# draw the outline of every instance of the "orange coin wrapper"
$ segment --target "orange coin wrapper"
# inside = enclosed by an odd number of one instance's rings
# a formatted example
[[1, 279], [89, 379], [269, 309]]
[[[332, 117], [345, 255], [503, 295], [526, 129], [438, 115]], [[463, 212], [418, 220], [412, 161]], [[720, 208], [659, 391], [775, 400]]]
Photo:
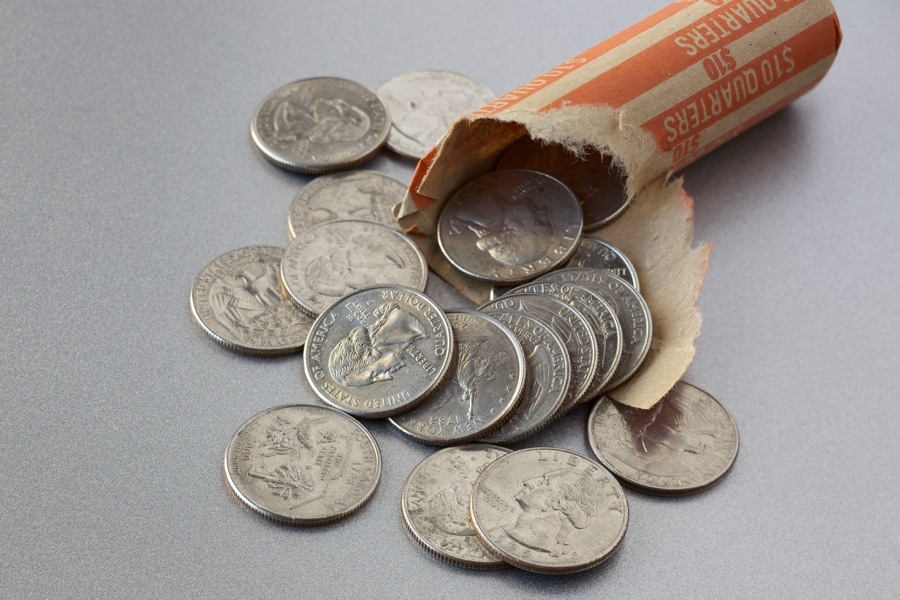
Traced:
[[563, 145], [578, 154], [594, 149], [612, 157], [613, 163], [627, 174], [627, 193], [632, 205], [613, 223], [591, 233], [619, 247], [634, 262], [654, 322], [650, 352], [637, 375], [608, 395], [628, 406], [651, 408], [680, 379], [693, 359], [701, 322], [696, 303], [712, 246], [691, 247], [693, 201], [682, 189], [681, 180], [669, 181], [672, 174], [783, 108], [815, 86], [830, 69], [841, 41], [840, 25], [830, 0], [678, 0], [638, 23], [455, 122], [441, 141], [419, 162], [405, 199], [394, 208], [396, 218], [422, 248], [433, 270], [476, 303], [486, 302], [491, 285], [470, 279], [450, 265], [438, 248], [434, 230], [444, 203], [463, 184], [494, 169], [507, 149], [523, 136]]

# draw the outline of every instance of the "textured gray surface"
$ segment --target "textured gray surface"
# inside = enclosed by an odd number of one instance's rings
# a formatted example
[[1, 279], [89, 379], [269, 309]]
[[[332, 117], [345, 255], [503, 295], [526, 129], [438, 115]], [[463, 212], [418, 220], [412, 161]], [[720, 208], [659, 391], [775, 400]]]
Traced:
[[[836, 3], [846, 39], [833, 70], [818, 88], [789, 108], [685, 170], [686, 188], [696, 198], [695, 237], [716, 243], [700, 302], [705, 319], [696, 359], [686, 378], [722, 400], [738, 422], [743, 445], [732, 474], [703, 495], [674, 500], [629, 493], [631, 524], [621, 549], [604, 566], [558, 579], [519, 572], [477, 573], [450, 567], [427, 556], [407, 535], [398, 510], [405, 475], [432, 450], [405, 438], [385, 422], [371, 424], [384, 456], [384, 478], [371, 503], [356, 516], [331, 527], [301, 531], [267, 522], [244, 509], [228, 490], [220, 464], [234, 429], [257, 411], [286, 402], [315, 402], [298, 358], [256, 359], [235, 355], [213, 344], [192, 321], [188, 306], [190, 283], [206, 262], [230, 249], [253, 244], [287, 245], [286, 214], [297, 189], [310, 178], [274, 168], [253, 149], [248, 122], [259, 100], [285, 82], [320, 75], [349, 77], [373, 88], [404, 70], [438, 67], [465, 73], [497, 92], [508, 90], [662, 7], [664, 0], [450, 2], [432, 6], [414, 2], [130, 2], [3, 2], [0, 9], [0, 316], [0, 597], [515, 597], [567, 593], [567, 597], [895, 597], [900, 585], [900, 414], [896, 368], [900, 354], [900, 214], [895, 183], [899, 159], [900, 6], [892, 0]], [[586, 453], [585, 406], [532, 440]], [[384, 153], [368, 166], [408, 180], [413, 167]], [[467, 304], [435, 277], [429, 288], [446, 307]]]

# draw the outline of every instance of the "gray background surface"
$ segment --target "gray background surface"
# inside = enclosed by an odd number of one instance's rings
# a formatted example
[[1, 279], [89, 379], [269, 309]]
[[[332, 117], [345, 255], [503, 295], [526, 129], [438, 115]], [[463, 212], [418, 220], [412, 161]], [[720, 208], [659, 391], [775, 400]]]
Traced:
[[[409, 471], [432, 450], [403, 437], [384, 421], [369, 424], [385, 457], [382, 483], [370, 504], [357, 515], [330, 527], [307, 530], [279, 526], [249, 513], [231, 494], [220, 470], [225, 445], [241, 422], [273, 404], [317, 402], [303, 378], [300, 358], [256, 359], [233, 354], [212, 343], [193, 322], [187, 302], [192, 279], [207, 262], [230, 249], [257, 244], [286, 245], [287, 207], [307, 178], [268, 164], [250, 143], [248, 121], [259, 100], [279, 85], [305, 77], [334, 74], [374, 87], [406, 69], [441, 68], [465, 73], [501, 94], [647, 16], [664, 0], [398, 2], [111, 2], [6, 1], [0, 4], [0, 520], [0, 597], [234, 597], [509, 597], [566, 593], [567, 597], [896, 597], [900, 588], [900, 414], [896, 368], [900, 357], [900, 213], [896, 180], [900, 157], [900, 4], [892, 0], [836, 3], [846, 39], [832, 71], [813, 93], [685, 170], [686, 189], [695, 197], [695, 238], [716, 244], [699, 303], [705, 319], [696, 358], [686, 377], [724, 402], [740, 426], [742, 448], [734, 469], [720, 485], [699, 496], [673, 500], [629, 493], [631, 524], [621, 549], [598, 569], [560, 578], [515, 571], [480, 573], [455, 568], [428, 557], [406, 534], [399, 512], [399, 491]], [[529, 442], [587, 453], [584, 407]], [[409, 180], [413, 166], [383, 152], [367, 166]], [[469, 304], [435, 276], [428, 288], [446, 307]]]

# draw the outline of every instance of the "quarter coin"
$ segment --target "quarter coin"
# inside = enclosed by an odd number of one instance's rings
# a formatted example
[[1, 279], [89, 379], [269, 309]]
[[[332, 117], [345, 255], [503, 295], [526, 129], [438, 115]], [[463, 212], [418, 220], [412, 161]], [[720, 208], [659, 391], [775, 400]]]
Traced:
[[506, 444], [522, 440], [536, 433], [550, 423], [565, 399], [571, 382], [571, 363], [563, 340], [549, 325], [538, 319], [522, 313], [491, 310], [486, 312], [497, 319], [511, 331], [519, 341], [524, 351], [526, 363], [526, 376], [522, 399], [511, 415], [499, 428], [479, 441], [490, 443]]
[[266, 158], [282, 168], [305, 173], [318, 174], [351, 168], [370, 160], [385, 143], [390, 129], [390, 118], [388, 110], [376, 94], [360, 84], [340, 78], [322, 77], [301, 80], [286, 85], [274, 91], [264, 99], [254, 113], [251, 123], [251, 134], [253, 141]]
[[203, 330], [216, 342], [231, 350], [254, 355], [280, 355], [295, 352], [302, 348], [314, 320], [296, 308], [282, 289], [278, 275], [284, 250], [278, 247], [252, 246], [228, 252], [206, 265], [196, 278], [191, 289], [190, 302], [192, 313]]
[[314, 316], [340, 298], [356, 290], [375, 285], [396, 285], [407, 286], [422, 291], [427, 284], [428, 268], [424, 255], [408, 236], [388, 226], [361, 220], [340, 220], [322, 223], [303, 232], [291, 242], [285, 251], [280, 270], [281, 279], [290, 298], [300, 309]]
[[312, 325], [303, 358], [306, 376], [315, 393], [327, 404], [356, 416], [367, 418], [389, 417], [414, 408], [436, 389], [447, 374], [453, 357], [454, 337], [449, 320], [434, 300], [414, 289], [398, 286], [384, 286], [369, 288], [352, 293], [323, 310]]
[[227, 481], [238, 497], [253, 510], [268, 518], [292, 525], [324, 525], [348, 516], [361, 508], [371, 497], [379, 483], [381, 474], [381, 455], [375, 439], [358, 421], [340, 412], [322, 406], [293, 405], [271, 408], [256, 415], [243, 424], [232, 437], [225, 454], [224, 469]]
[[732, 466], [738, 453], [739, 439], [737, 427], [729, 412], [714, 398], [701, 389], [681, 381], [651, 409], [643, 410], [624, 406], [606, 397], [597, 401], [588, 420], [588, 439], [596, 457], [627, 486], [647, 493], [670, 496], [691, 494], [705, 490], [720, 481]]
[[446, 313], [454, 333], [457, 354], [454, 371], [440, 386], [433, 395], [417, 408], [390, 419], [391, 423], [404, 433], [423, 443], [438, 445], [446, 445], [471, 441], [487, 435], [508, 418], [519, 402], [525, 382], [525, 356], [520, 344], [512, 333], [496, 319], [484, 313], [472, 310], [457, 310]]
[[478, 109], [494, 100], [494, 94], [470, 78], [452, 72], [437, 70], [423, 70], [404, 73], [393, 78], [378, 88], [377, 93], [388, 107], [392, 116], [392, 126], [387, 142], [388, 148], [406, 158], [417, 161], [423, 157], [445, 133], [459, 116]]
[[439, 218], [437, 238], [441, 250], [452, 264], [464, 273], [474, 278], [496, 283], [523, 283], [551, 270], [564, 262], [572, 254], [581, 231], [581, 210], [576, 198], [566, 186], [550, 176], [533, 171], [514, 170], [490, 173], [474, 180], [464, 186], [448, 200]]
[[613, 310], [601, 297], [579, 286], [546, 282], [537, 282], [530, 284], [526, 284], [512, 290], [509, 294], [532, 293], [547, 295], [566, 303], [587, 320], [596, 338], [598, 347], [597, 366], [593, 381], [578, 403], [581, 403], [596, 397], [611, 380], [620, 359], [622, 350], [621, 328]]
[[593, 150], [584, 156], [577, 155], [558, 144], [547, 144], [526, 136], [513, 145], [505, 154], [497, 167], [498, 171], [510, 169], [529, 169], [546, 173], [561, 181], [573, 191], [581, 204], [584, 216], [584, 228], [589, 231], [598, 228], [619, 216], [628, 205], [624, 175], [612, 165], [611, 158]]
[[529, 293], [520, 293], [489, 302], [479, 309], [486, 311], [516, 312], [535, 317], [547, 324], [560, 336], [563, 341], [570, 359], [572, 374], [571, 382], [564, 401], [553, 418], [562, 416], [577, 404], [594, 383], [594, 376], [596, 372], [598, 351], [597, 341], [589, 322], [580, 313], [564, 302], [548, 295]]
[[488, 464], [475, 482], [470, 501], [470, 514], [475, 532], [492, 552], [516, 567], [540, 573], [559, 574], [582, 571], [600, 564], [616, 550], [625, 535], [628, 522], [628, 505], [622, 488], [608, 471], [591, 459], [566, 450], [551, 448], [532, 448], [510, 453]]
[[598, 295], [613, 308], [621, 326], [623, 337], [623, 346], [622, 355], [611, 382], [605, 388], [612, 389], [623, 383], [635, 373], [649, 351], [652, 334], [652, 321], [648, 306], [640, 294], [625, 281], [610, 273], [595, 269], [577, 268], [575, 269], [562, 269], [539, 278], [540, 282], [570, 283], [583, 287]]
[[411, 535], [430, 554], [457, 566], [481, 570], [507, 569], [508, 564], [492, 553], [477, 536], [469, 523], [469, 503], [472, 487], [477, 477], [487, 465], [511, 451], [501, 447], [482, 444], [469, 444], [444, 449], [429, 456], [415, 467], [406, 480], [401, 496], [403, 518]]
[[592, 236], [582, 235], [578, 242], [575, 251], [563, 268], [593, 268], [607, 271], [623, 279], [639, 292], [640, 288], [637, 273], [634, 266], [625, 254], [612, 245], [598, 238]]
[[383, 173], [367, 170], [360, 170], [352, 172], [320, 176], [302, 188], [293, 201], [289, 211], [288, 222], [289, 233], [292, 240], [300, 232], [324, 222], [346, 219], [356, 219], [370, 221], [400, 229], [392, 213], [393, 206], [403, 200], [407, 186], [398, 180]]

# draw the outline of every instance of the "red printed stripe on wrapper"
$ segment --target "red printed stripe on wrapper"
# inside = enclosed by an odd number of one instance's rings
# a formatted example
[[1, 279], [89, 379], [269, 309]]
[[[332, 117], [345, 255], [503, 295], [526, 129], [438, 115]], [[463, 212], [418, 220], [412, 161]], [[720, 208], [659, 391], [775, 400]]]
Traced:
[[686, 139], [722, 120], [745, 104], [773, 89], [834, 53], [834, 43], [833, 39], [834, 21], [829, 16], [746, 64], [732, 67], [729, 74], [640, 126], [655, 136], [661, 149], [668, 150], [681, 144]]
[[640, 96], [694, 64], [701, 62], [724, 46], [764, 26], [779, 16], [793, 9], [798, 9], [806, 0], [712, 0], [710, 4], [721, 4], [720, 8], [706, 15], [701, 19], [673, 33], [667, 37], [542, 108], [546, 111], [569, 105], [588, 104], [592, 105], [601, 104], [618, 108]]
[[572, 73], [602, 55], [658, 25], [694, 4], [706, 0], [681, 0], [668, 5], [641, 21], [541, 75], [521, 86], [498, 98], [493, 102], [478, 110], [474, 111], [472, 115], [483, 116], [490, 115], [513, 107], [536, 91], [543, 89], [552, 82]]

